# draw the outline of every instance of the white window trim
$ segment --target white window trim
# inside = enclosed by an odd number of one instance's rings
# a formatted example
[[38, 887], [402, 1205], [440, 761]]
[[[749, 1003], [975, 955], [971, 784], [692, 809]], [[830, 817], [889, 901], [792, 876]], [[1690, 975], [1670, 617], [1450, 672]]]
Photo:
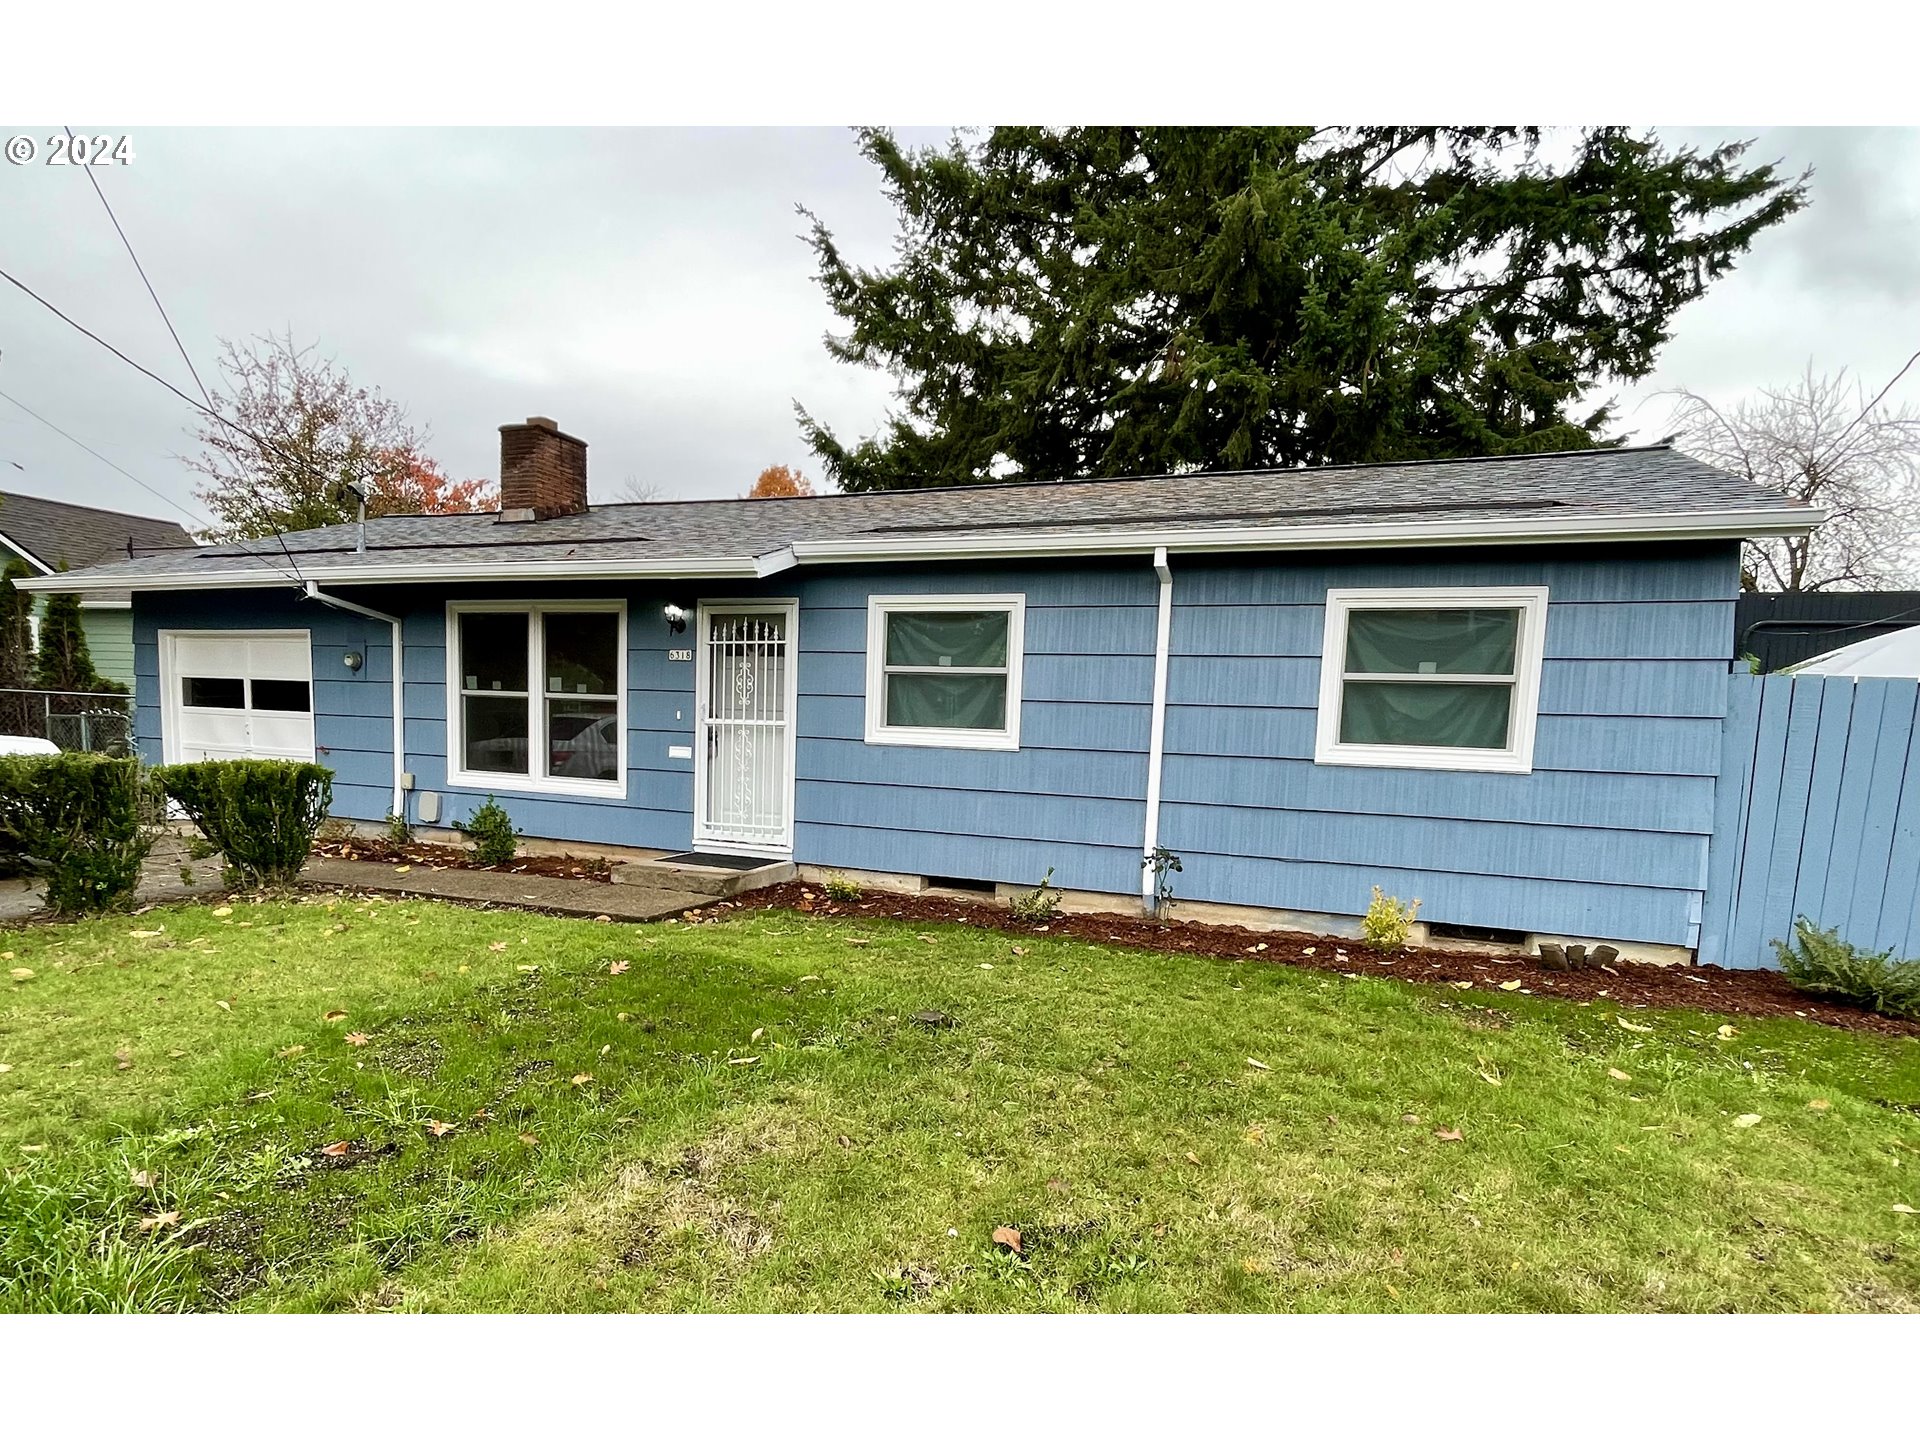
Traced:
[[[870, 595], [868, 605], [865, 743], [935, 748], [1014, 751], [1019, 749], [1024, 643], [1024, 594]], [[895, 612], [997, 611], [1008, 615], [1007, 697], [1006, 726], [998, 730], [897, 726], [885, 724], [885, 660], [886, 616]], [[958, 667], [946, 673], [998, 673], [998, 669]]]
[[[569, 795], [624, 799], [628, 793], [628, 698], [627, 607], [625, 600], [517, 600], [509, 601], [453, 601], [446, 604], [446, 680], [447, 786], [501, 793]], [[543, 626], [536, 622], [546, 613], [607, 613], [617, 615], [616, 735], [617, 739], [616, 777], [612, 782], [532, 774], [536, 758], [548, 755]], [[466, 770], [459, 617], [467, 613], [528, 614], [529, 774]]]
[[[1471, 587], [1330, 589], [1327, 594], [1314, 762], [1321, 764], [1522, 774], [1531, 774], [1539, 704], [1548, 602], [1548, 588], [1543, 587]], [[1442, 746], [1411, 746], [1344, 743], [1338, 739], [1344, 681], [1348, 617], [1354, 609], [1515, 608], [1520, 610], [1507, 747], [1497, 750]], [[1434, 683], [1486, 677], [1449, 676], [1432, 676]]]

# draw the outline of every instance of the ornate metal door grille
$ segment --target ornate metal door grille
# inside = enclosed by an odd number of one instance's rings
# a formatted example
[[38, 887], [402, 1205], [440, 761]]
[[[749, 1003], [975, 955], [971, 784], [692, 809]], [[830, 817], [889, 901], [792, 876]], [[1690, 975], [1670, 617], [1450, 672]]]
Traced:
[[701, 716], [704, 769], [703, 812], [696, 830], [697, 841], [777, 849], [789, 844], [789, 722], [787, 711], [789, 618], [785, 611], [709, 613], [704, 637], [706, 694]]

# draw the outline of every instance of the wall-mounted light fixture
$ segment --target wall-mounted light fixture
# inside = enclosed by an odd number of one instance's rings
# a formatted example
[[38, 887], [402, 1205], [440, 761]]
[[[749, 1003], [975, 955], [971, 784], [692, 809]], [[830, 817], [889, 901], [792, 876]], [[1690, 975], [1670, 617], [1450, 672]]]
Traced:
[[671, 633], [678, 634], [684, 631], [686, 626], [687, 612], [682, 606], [675, 604], [669, 604], [664, 607], [663, 613]]
[[347, 651], [343, 657], [343, 663], [350, 672], [357, 672], [361, 669], [364, 662], [364, 656], [359, 651]]

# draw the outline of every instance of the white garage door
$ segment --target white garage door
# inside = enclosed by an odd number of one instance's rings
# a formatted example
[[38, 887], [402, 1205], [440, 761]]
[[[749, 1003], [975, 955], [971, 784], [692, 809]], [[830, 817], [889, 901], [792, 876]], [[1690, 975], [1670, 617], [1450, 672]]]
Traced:
[[268, 758], [314, 759], [310, 631], [291, 630], [266, 632], [162, 632], [161, 670], [167, 730], [164, 747], [169, 760]]

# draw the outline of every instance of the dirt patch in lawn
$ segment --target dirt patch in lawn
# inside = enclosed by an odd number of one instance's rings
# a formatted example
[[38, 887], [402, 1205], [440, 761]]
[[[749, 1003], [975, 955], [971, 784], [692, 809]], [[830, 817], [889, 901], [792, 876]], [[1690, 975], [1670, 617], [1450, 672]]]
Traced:
[[943, 897], [874, 893], [855, 901], [835, 901], [810, 884], [796, 881], [750, 892], [688, 913], [690, 918], [710, 920], [751, 909], [788, 909], [821, 916], [962, 924], [1020, 935], [1040, 935], [1257, 963], [1275, 963], [1351, 976], [1373, 975], [1496, 993], [1517, 980], [1517, 991], [1578, 1001], [1603, 1001], [1629, 1008], [1684, 1008], [1755, 1017], [1796, 1017], [1863, 1033], [1920, 1036], [1920, 1022], [1899, 1020], [1818, 999], [1796, 990], [1776, 971], [1727, 969], [1715, 966], [1660, 966], [1617, 960], [1605, 968], [1568, 972], [1546, 972], [1534, 957], [1450, 950], [1407, 949], [1379, 956], [1357, 941], [1176, 920], [1166, 923], [1115, 914], [1060, 914], [1044, 927], [1018, 921], [1002, 906]]
[[566, 855], [521, 855], [505, 865], [486, 866], [476, 863], [470, 851], [459, 847], [418, 842], [397, 846], [382, 839], [354, 837], [342, 840], [315, 840], [314, 855], [379, 863], [416, 865], [429, 870], [448, 869], [485, 870], [503, 874], [518, 874], [610, 882], [612, 865], [605, 859]]

